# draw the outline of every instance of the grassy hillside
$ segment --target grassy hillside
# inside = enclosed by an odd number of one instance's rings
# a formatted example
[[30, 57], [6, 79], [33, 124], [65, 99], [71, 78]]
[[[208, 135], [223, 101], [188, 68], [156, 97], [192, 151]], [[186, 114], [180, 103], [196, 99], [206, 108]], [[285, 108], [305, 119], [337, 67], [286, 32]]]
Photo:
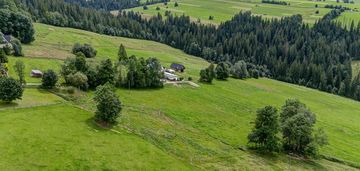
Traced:
[[[150, 17], [159, 13], [163, 14], [167, 11], [171, 11], [171, 13], [178, 15], [186, 15], [191, 16], [194, 21], [200, 20], [204, 23], [220, 24], [222, 22], [231, 19], [232, 16], [242, 11], [251, 11], [255, 15], [260, 15], [266, 18], [278, 18], [298, 14], [302, 14], [304, 22], [312, 24], [317, 20], [330, 11], [331, 10], [323, 6], [327, 4], [338, 5], [349, 7], [355, 11], [348, 11], [342, 14], [337, 20], [342, 22], [345, 25], [349, 26], [352, 20], [354, 20], [356, 24], [360, 21], [360, 13], [358, 10], [360, 7], [360, 2], [356, 0], [354, 4], [336, 3], [336, 1], [323, 1], [293, 0], [280, 0], [290, 3], [288, 6], [271, 4], [267, 4], [261, 3], [261, 0], [178, 0], [179, 6], [174, 8], [175, 1], [169, 2], [167, 6], [161, 3], [148, 6], [149, 10], [143, 10], [143, 7], [137, 7], [129, 10], [131, 10], [142, 13], [146, 17]], [[209, 20], [209, 16], [214, 16], [214, 20]], [[156, 7], [160, 7], [160, 11], [156, 10]], [[316, 4], [318, 4], [318, 8], [314, 8]], [[117, 10], [112, 12], [116, 14]], [[318, 14], [314, 13], [318, 10]]]
[[[118, 89], [117, 91], [124, 106], [118, 125], [109, 131], [100, 130], [91, 123], [94, 109], [91, 92], [79, 96], [75, 104], [84, 109], [75, 107], [51, 94], [45, 94], [46, 98], [42, 98], [43, 92], [32, 89], [27, 89], [22, 103], [33, 102], [32, 106], [49, 105], [23, 109], [7, 109], [14, 106], [1, 105], [0, 120], [0, 128], [5, 131], [0, 133], [0, 148], [5, 150], [6, 157], [0, 159], [0, 170], [21, 170], [25, 168], [42, 169], [78, 170], [92, 168], [96, 170], [105, 169], [128, 169], [132, 168], [153, 170], [166, 169], [174, 170], [195, 169], [217, 169], [221, 170], [239, 168], [246, 170], [351, 170], [355, 168], [321, 159], [314, 161], [281, 155], [263, 155], [246, 150], [246, 137], [252, 127], [256, 109], [268, 105], [280, 107], [287, 98], [297, 98], [306, 104], [318, 117], [317, 127], [323, 127], [329, 136], [330, 145], [320, 150], [322, 154], [354, 163], [360, 163], [360, 103], [352, 100], [302, 87], [268, 79], [257, 79], [240, 80], [230, 79], [226, 81], [215, 81], [212, 85], [202, 84], [197, 88], [183, 85], [179, 86], [167, 85], [164, 89], [152, 90], [134, 90]], [[52, 68], [67, 56], [71, 56], [70, 49], [75, 42], [90, 43], [98, 50], [98, 56], [93, 60], [99, 60], [109, 57], [115, 60], [119, 44], [123, 43], [128, 49], [128, 53], [144, 57], [157, 57], [165, 65], [175, 62], [183, 63], [187, 68], [184, 76], [191, 76], [197, 80], [200, 69], [208, 65], [206, 61], [189, 55], [165, 45], [148, 41], [110, 37], [73, 29], [54, 27], [35, 23], [37, 40], [30, 46], [24, 46], [26, 58], [17, 58], [34, 67], [42, 65]], [[60, 157], [54, 158], [54, 150]]]
[[0, 136], [1, 140], [0, 145], [2, 156], [0, 160], [0, 170], [102, 170], [111, 170], [155, 168], [167, 170], [172, 168], [176, 168], [180, 170], [190, 170], [191, 166], [176, 159], [157, 148], [139, 137], [121, 130], [115, 132], [102, 130], [93, 125], [91, 121], [93, 114], [69, 105], [62, 104], [13, 110], [8, 110], [0, 112]]
[[[319, 8], [315, 8], [315, 4], [325, 4], [321, 2], [317, 2], [302, 0], [285, 0], [290, 3], [290, 6], [267, 4], [261, 3], [260, 0], [243, 1], [239, 0], [178, 0], [179, 7], [174, 7], [174, 1], [169, 2], [167, 6], [161, 3], [148, 6], [150, 8], [147, 10], [143, 10], [143, 7], [138, 7], [129, 10], [137, 11], [142, 13], [146, 16], [153, 16], [159, 12], [163, 14], [166, 11], [170, 11], [174, 14], [179, 15], [185, 14], [191, 16], [196, 22], [197, 18], [206, 23], [211, 23], [218, 24], [224, 21], [231, 19], [232, 16], [241, 11], [252, 11], [253, 14], [257, 15], [261, 15], [266, 18], [279, 18], [285, 16], [289, 16], [297, 14], [301, 14], [306, 22], [313, 23], [329, 11], [329, 9]], [[209, 15], [214, 16], [214, 20], [209, 20]], [[160, 7], [160, 11], [156, 11], [156, 7]], [[319, 14], [315, 14], [315, 10], [319, 10]]]

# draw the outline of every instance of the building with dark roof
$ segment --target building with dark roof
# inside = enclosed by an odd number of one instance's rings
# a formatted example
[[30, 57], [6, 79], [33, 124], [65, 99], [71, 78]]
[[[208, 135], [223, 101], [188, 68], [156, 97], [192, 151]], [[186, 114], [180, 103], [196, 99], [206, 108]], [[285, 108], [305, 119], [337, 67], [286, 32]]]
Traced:
[[170, 67], [172, 69], [179, 72], [184, 72], [185, 68], [185, 66], [180, 64], [172, 63]]

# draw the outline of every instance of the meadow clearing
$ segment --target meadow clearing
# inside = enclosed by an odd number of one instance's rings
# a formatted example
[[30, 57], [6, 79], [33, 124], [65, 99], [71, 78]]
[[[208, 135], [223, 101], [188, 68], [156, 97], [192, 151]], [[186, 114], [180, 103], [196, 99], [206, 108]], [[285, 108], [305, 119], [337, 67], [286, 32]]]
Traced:
[[[279, 18], [298, 14], [302, 15], [304, 22], [311, 25], [332, 9], [324, 8], [325, 4], [339, 5], [351, 8], [354, 11], [348, 11], [342, 14], [337, 20], [342, 22], [349, 26], [352, 20], [354, 20], [356, 24], [360, 19], [360, 12], [358, 11], [360, 8], [360, 1], [354, 1], [354, 4], [348, 4], [341, 2], [337, 3], [336, 1], [320, 1], [298, 0], [283, 0], [291, 5], [281, 5], [261, 3], [261, 0], [177, 0], [177, 1], [171, 1], [166, 5], [162, 3], [154, 4], [148, 6], [148, 10], [144, 10], [143, 7], [137, 7], [128, 10], [139, 12], [144, 15], [142, 16], [149, 17], [153, 16], [158, 13], [165, 14], [165, 11], [169, 11], [173, 14], [178, 15], [188, 15], [195, 21], [199, 20], [203, 23], [219, 24], [225, 21], [230, 20], [233, 16], [241, 11], [250, 11], [255, 15], [259, 15], [266, 19], [275, 18]], [[173, 6], [176, 2], [180, 5], [177, 7]], [[214, 20], [209, 20], [209, 16], [213, 16]], [[161, 10], [155, 10], [158, 6]], [[117, 10], [112, 12], [116, 14]], [[316, 9], [315, 5], [319, 5]]]

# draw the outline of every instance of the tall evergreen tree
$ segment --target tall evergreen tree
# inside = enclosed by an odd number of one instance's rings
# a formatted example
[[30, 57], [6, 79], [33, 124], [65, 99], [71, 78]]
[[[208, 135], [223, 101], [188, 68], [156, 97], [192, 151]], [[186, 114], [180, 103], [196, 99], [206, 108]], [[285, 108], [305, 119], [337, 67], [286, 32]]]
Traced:
[[123, 62], [127, 60], [128, 58], [126, 50], [124, 46], [123, 45], [122, 43], [119, 48], [118, 54], [118, 58], [119, 62]]

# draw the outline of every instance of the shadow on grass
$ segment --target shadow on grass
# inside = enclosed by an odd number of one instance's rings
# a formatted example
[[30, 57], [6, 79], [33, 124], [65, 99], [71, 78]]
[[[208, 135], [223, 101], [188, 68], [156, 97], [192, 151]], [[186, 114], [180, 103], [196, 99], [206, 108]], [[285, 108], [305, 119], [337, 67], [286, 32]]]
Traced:
[[164, 90], [162, 89], [165, 88], [165, 84], [163, 87], [153, 88], [127, 88], [123, 87], [117, 88], [117, 90], [121, 90], [128, 91], [142, 92], [146, 91], [147, 92], [152, 91], [152, 92]]
[[19, 104], [15, 102], [4, 102], [0, 101], [0, 108], [8, 108], [15, 107], [19, 106]]
[[288, 165], [288, 167], [291, 171], [291, 167], [302, 167], [304, 166], [310, 168], [314, 170], [327, 170], [327, 168], [317, 162], [316, 161], [316, 160], [309, 159], [298, 156], [291, 155], [279, 153], [280, 154], [274, 153], [270, 153], [260, 152], [253, 150], [248, 150], [249, 153], [257, 157], [264, 159], [267, 164], [272, 165], [273, 165], [279, 161], [287, 161]]
[[112, 129], [113, 127], [117, 125], [117, 123], [113, 124], [106, 124], [106, 125], [102, 123], [96, 122], [94, 117], [92, 117], [90, 118], [85, 121], [88, 126], [98, 131], [108, 131]]

